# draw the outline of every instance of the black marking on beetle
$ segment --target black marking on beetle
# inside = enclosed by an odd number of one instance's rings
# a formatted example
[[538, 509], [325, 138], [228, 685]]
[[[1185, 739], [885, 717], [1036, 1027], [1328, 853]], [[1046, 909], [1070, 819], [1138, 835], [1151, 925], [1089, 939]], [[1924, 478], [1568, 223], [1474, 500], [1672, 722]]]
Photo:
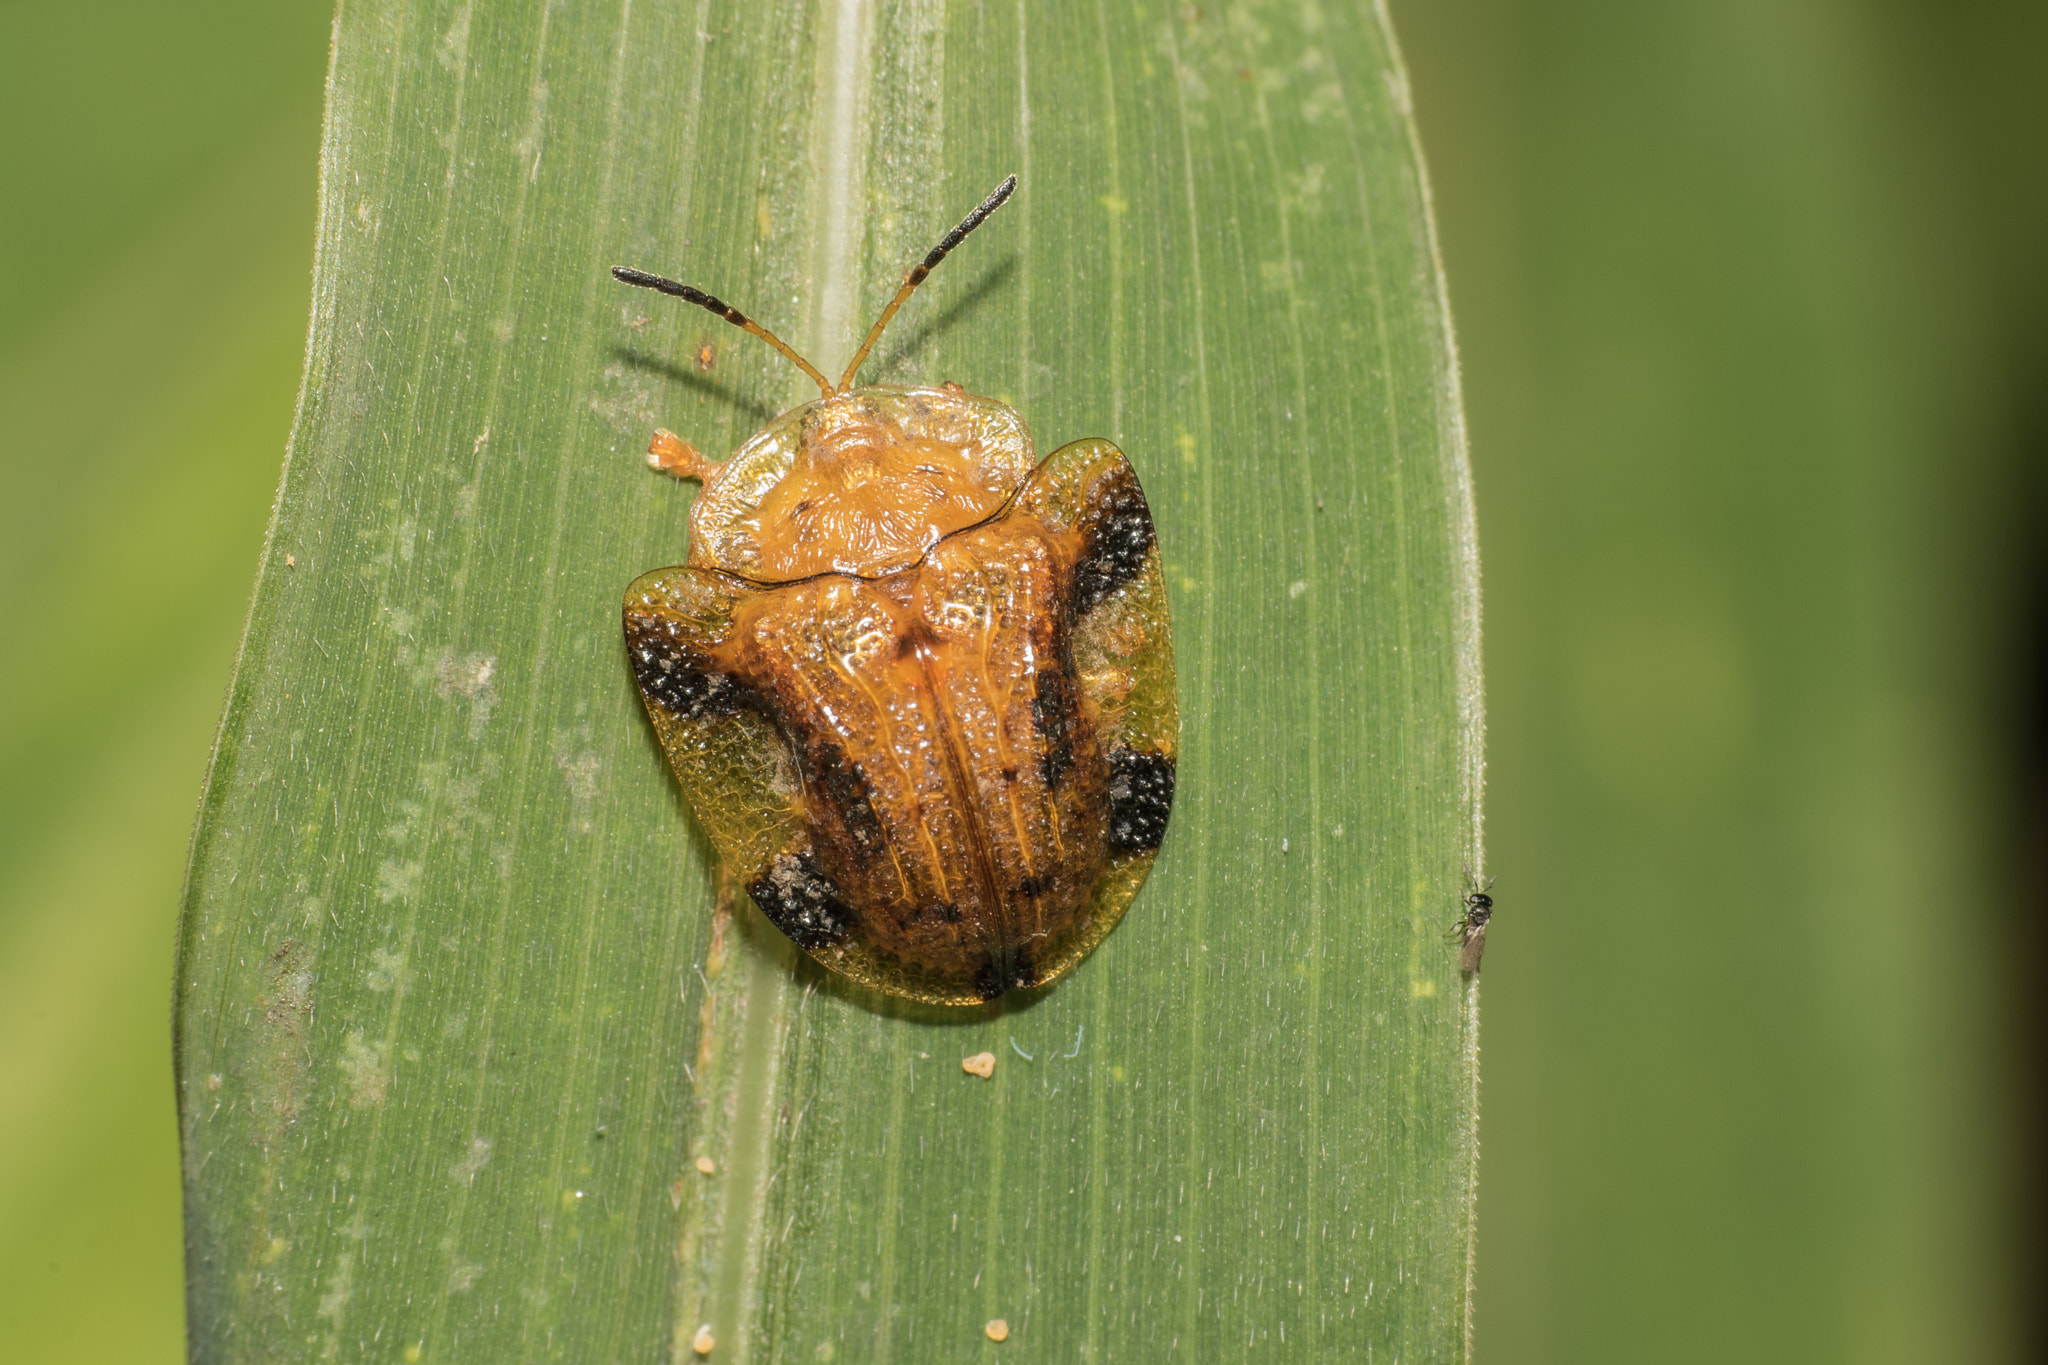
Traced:
[[920, 924], [928, 920], [935, 920], [950, 925], [958, 924], [962, 919], [961, 913], [956, 905], [950, 902], [932, 901], [918, 906], [894, 918], [904, 927]]
[[625, 624], [625, 639], [635, 679], [645, 695], [671, 714], [686, 720], [728, 717], [753, 704], [754, 692], [738, 679], [711, 667], [709, 661], [672, 636], [658, 618], [627, 616]]
[[1013, 946], [1006, 955], [1000, 951], [989, 954], [975, 971], [974, 988], [984, 1001], [993, 1001], [1008, 991], [1028, 989], [1039, 984], [1041, 979], [1032, 950], [1027, 943]]
[[1176, 780], [1176, 762], [1171, 756], [1119, 747], [1107, 754], [1110, 777], [1108, 788], [1109, 806], [1108, 849], [1113, 855], [1158, 850], [1163, 840], [1170, 815]]
[[853, 841], [864, 856], [873, 857], [885, 852], [886, 836], [872, 803], [867, 778], [857, 765], [849, 761], [842, 746], [814, 733], [805, 747], [804, 776], [806, 789], [818, 795], [824, 808], [838, 814]]
[[1021, 900], [1035, 900], [1043, 896], [1052, 887], [1049, 879], [1033, 875], [1018, 882], [1014, 890], [1014, 895]]
[[1056, 789], [1075, 764], [1074, 746], [1080, 721], [1079, 700], [1070, 667], [1062, 664], [1038, 670], [1035, 677], [1036, 689], [1032, 704], [1034, 726], [1042, 743], [1040, 763], [1043, 780], [1047, 789]]
[[842, 899], [835, 884], [826, 876], [812, 851], [807, 848], [793, 854], [786, 851], [775, 856], [759, 878], [747, 888], [767, 919], [802, 949], [813, 952], [836, 945], [848, 936], [857, 917], [855, 911]]
[[940, 642], [939, 638], [927, 621], [920, 617], [911, 620], [897, 639], [896, 652], [899, 659], [935, 652]]
[[1145, 497], [1135, 477], [1127, 468], [1102, 479], [1091, 489], [1082, 522], [1086, 532], [1086, 547], [1075, 569], [1069, 609], [1074, 619], [1083, 616], [1120, 588], [1140, 576], [1157, 536]]

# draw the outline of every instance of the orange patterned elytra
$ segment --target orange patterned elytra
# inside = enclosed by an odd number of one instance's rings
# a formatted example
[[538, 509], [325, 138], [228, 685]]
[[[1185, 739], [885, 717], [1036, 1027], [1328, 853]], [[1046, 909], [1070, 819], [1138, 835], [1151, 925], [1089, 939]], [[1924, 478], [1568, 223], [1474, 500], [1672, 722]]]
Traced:
[[623, 267], [614, 276], [705, 307], [769, 343], [819, 384], [822, 396], [783, 413], [719, 465], [667, 431], [656, 431], [648, 460], [657, 469], [704, 485], [691, 511], [688, 561], [641, 576], [626, 592], [623, 631], [635, 679], [671, 767], [724, 864], [774, 925], [825, 967], [885, 993], [937, 1004], [973, 1004], [1060, 978], [1110, 933], [1148, 873], [1164, 836], [1175, 786], [1178, 716], [1169, 613], [1151, 514], [1131, 464], [1108, 440], [1077, 440], [1038, 461], [1028, 427], [1011, 407], [953, 386], [852, 386], [858, 369], [897, 310], [936, 265], [1011, 194], [1011, 176], [910, 272], [836, 386], [760, 324], [696, 288]]

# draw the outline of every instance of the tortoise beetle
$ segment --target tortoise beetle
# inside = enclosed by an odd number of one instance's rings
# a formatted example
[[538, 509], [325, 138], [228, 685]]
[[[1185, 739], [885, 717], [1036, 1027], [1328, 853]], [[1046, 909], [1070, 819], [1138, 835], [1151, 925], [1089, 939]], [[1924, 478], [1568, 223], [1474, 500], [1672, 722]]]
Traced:
[[781, 414], [719, 465], [665, 429], [655, 432], [648, 460], [657, 471], [699, 481], [686, 563], [640, 576], [625, 593], [624, 636], [634, 677], [669, 763], [728, 874], [739, 878], [768, 920], [823, 966], [882, 992], [935, 1004], [974, 1004], [1060, 978], [1110, 933], [1149, 872], [1166, 830], [1175, 788], [1178, 712], [1168, 604], [1150, 510], [1131, 463], [1106, 439], [1077, 440], [1036, 461], [1031, 433], [1014, 409], [950, 383], [940, 387], [854, 386], [857, 372], [902, 304], [943, 258], [1013, 193], [1011, 175], [909, 272], [836, 385], [758, 322], [695, 287], [619, 266], [614, 277], [700, 305], [770, 344], [820, 386], [822, 396]]

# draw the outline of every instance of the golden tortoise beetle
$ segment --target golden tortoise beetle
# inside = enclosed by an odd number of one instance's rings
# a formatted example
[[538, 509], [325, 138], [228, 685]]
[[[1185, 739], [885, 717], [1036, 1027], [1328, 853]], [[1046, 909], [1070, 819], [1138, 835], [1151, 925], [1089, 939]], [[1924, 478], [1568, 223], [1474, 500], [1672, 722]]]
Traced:
[[1149, 508], [1130, 462], [1107, 440], [1079, 440], [1036, 462], [1030, 431], [1012, 408], [958, 387], [852, 386], [887, 323], [931, 270], [1015, 190], [1012, 175], [909, 273], [836, 386], [782, 341], [729, 305], [687, 285], [621, 266], [614, 277], [698, 304], [766, 341], [818, 383], [823, 396], [781, 414], [719, 465], [667, 431], [656, 431], [648, 460], [658, 470], [704, 485], [691, 511], [688, 562], [637, 578], [624, 598], [624, 634], [637, 684], [675, 774], [729, 874], [738, 876], [768, 919], [825, 967], [887, 993], [944, 1005], [979, 1002], [1061, 977], [1111, 931], [1148, 873], [1166, 829], [1175, 785], [1178, 715], [1168, 606]]

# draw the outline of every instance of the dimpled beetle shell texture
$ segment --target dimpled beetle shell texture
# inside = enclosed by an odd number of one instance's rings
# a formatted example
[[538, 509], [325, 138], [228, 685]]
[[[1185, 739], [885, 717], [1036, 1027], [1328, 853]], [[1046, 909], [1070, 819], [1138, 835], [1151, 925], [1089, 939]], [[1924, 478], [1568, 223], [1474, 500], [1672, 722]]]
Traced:
[[846, 387], [780, 415], [722, 466], [694, 464], [683, 472], [706, 483], [691, 512], [688, 562], [638, 578], [625, 594], [624, 630], [634, 675], [673, 771], [726, 866], [774, 925], [827, 968], [886, 993], [938, 1004], [971, 1004], [1058, 979], [1110, 933], [1144, 880], [1164, 836], [1174, 789], [1178, 720], [1168, 606], [1149, 507], [1127, 458], [1107, 440], [1078, 440], [1037, 463], [1029, 430], [1009, 406], [956, 388]]

